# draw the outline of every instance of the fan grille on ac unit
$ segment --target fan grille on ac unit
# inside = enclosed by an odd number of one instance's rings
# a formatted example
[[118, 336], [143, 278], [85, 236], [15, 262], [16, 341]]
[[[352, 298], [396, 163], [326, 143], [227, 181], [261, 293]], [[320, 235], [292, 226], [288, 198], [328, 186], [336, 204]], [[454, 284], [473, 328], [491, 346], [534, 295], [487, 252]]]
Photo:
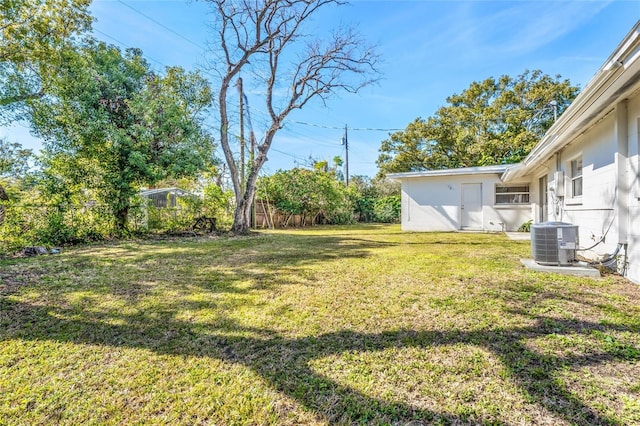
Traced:
[[578, 241], [578, 226], [562, 222], [545, 222], [531, 226], [531, 246], [533, 258], [537, 263], [545, 265], [557, 265], [566, 266], [571, 265], [575, 258], [575, 254]]

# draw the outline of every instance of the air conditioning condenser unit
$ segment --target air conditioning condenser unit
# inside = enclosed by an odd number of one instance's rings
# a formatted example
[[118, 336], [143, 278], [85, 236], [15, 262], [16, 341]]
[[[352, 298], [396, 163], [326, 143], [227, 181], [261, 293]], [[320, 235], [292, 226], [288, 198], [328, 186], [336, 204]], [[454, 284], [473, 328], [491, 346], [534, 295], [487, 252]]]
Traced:
[[535, 262], [544, 265], [567, 266], [571, 266], [576, 259], [576, 250], [578, 247], [578, 226], [569, 223], [561, 222], [546, 222], [538, 224], [531, 225], [531, 248], [533, 257]]

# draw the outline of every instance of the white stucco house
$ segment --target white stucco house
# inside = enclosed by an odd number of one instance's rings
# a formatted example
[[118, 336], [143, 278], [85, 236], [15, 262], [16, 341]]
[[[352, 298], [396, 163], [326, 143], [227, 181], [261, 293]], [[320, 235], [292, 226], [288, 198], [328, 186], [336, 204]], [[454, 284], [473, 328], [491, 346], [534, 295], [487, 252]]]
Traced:
[[489, 166], [389, 174], [389, 178], [401, 181], [402, 185], [401, 217], [402, 229], [409, 231], [449, 231], [460, 230], [515, 231], [525, 222], [531, 219], [531, 203], [530, 184], [527, 179], [521, 179], [521, 183], [508, 185], [503, 182], [502, 176], [512, 165]]
[[387, 177], [402, 181], [402, 229], [411, 231], [462, 230], [514, 230], [529, 219], [535, 222], [560, 221], [579, 225], [580, 255], [588, 259], [598, 259], [614, 253], [619, 254], [619, 268], [631, 281], [640, 282], [640, 21], [624, 39], [570, 106], [558, 119], [522, 163], [515, 165], [391, 174]]

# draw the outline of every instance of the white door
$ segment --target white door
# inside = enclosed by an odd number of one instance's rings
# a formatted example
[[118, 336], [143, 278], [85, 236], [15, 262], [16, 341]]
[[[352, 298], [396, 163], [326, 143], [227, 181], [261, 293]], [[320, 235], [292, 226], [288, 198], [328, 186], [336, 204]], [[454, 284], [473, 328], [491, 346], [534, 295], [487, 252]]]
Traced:
[[548, 179], [546, 175], [539, 178], [539, 203], [540, 209], [539, 213], [540, 215], [539, 222], [544, 222], [548, 221]]
[[476, 229], [480, 230], [483, 228], [482, 213], [482, 187], [481, 183], [462, 184], [461, 224], [461, 229]]

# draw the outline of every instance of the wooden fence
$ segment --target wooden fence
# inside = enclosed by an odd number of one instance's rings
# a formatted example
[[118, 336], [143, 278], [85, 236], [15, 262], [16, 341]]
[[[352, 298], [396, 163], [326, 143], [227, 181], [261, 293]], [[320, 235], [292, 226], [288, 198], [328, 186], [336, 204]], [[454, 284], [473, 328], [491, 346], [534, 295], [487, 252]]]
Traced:
[[281, 212], [273, 205], [263, 200], [255, 200], [255, 219], [254, 223], [256, 228], [274, 228], [301, 227], [310, 226], [323, 223], [325, 219], [324, 215], [322, 213], [318, 214], [313, 217], [309, 217], [304, 215], [294, 214], [289, 214]]

